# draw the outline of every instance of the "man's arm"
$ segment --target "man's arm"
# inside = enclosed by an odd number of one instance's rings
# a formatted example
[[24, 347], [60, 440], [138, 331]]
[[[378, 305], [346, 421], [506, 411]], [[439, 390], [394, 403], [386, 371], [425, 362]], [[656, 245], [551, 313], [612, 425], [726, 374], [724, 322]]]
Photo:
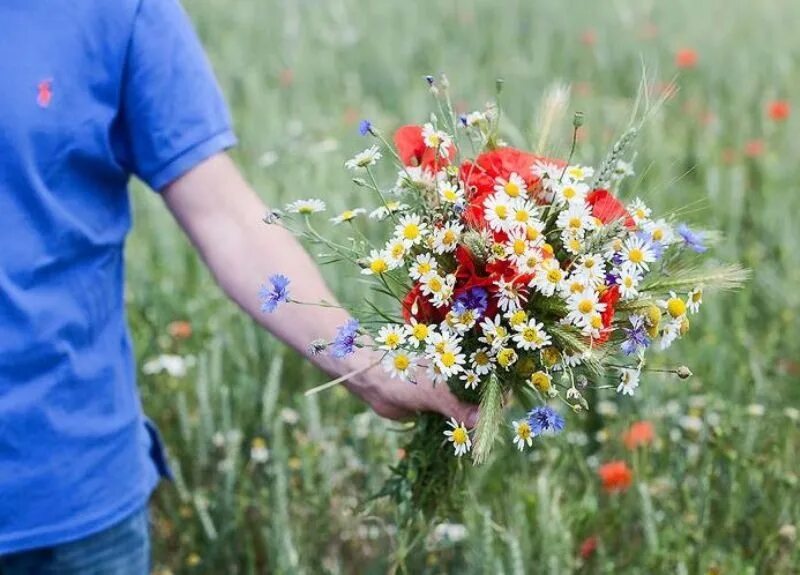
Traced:
[[[305, 302], [336, 301], [321, 277], [315, 264], [291, 233], [278, 225], [266, 226], [261, 220], [267, 208], [245, 181], [227, 154], [218, 154], [203, 162], [162, 190], [165, 203], [188, 236], [226, 294], [254, 319], [280, 339], [305, 355], [315, 364], [330, 375], [338, 376], [367, 367], [380, 357], [378, 352], [362, 349], [344, 359], [336, 359], [327, 354], [309, 355], [307, 345], [315, 339], [331, 340], [339, 327], [349, 319], [347, 312], [341, 309], [288, 304], [271, 314], [261, 314], [257, 290], [269, 275], [280, 273], [290, 277], [292, 298]], [[344, 383], [347, 388], [369, 404], [379, 415], [394, 419], [402, 419], [418, 411], [436, 411], [474, 426], [477, 415], [476, 408], [457, 400], [443, 384], [434, 388], [423, 379], [417, 384], [390, 380], [378, 365]]]

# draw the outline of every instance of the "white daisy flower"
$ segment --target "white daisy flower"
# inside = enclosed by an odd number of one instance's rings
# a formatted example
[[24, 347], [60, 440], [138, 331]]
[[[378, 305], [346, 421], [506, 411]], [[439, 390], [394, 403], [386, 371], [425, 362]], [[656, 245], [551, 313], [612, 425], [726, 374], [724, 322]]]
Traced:
[[595, 288], [601, 285], [605, 282], [606, 267], [606, 263], [603, 257], [598, 254], [585, 254], [578, 259], [573, 274], [580, 277], [590, 286]]
[[460, 375], [459, 379], [464, 382], [465, 389], [476, 389], [480, 382], [480, 377], [475, 372], [470, 370], [466, 370]]
[[369, 275], [380, 275], [389, 271], [392, 269], [391, 258], [388, 254], [382, 251], [372, 249], [367, 259], [367, 265], [362, 270], [362, 274]]
[[555, 197], [555, 202], [560, 205], [576, 202], [584, 202], [589, 192], [589, 186], [584, 183], [569, 181], [554, 185]]
[[544, 233], [545, 223], [537, 218], [533, 218], [529, 220], [524, 228], [528, 240], [535, 246], [540, 246], [545, 243], [545, 238]]
[[479, 325], [482, 335], [479, 339], [480, 342], [485, 344], [496, 350], [506, 344], [509, 336], [507, 328], [502, 323], [502, 319], [500, 315], [496, 315], [495, 318], [484, 318]]
[[432, 332], [433, 333], [434, 327], [423, 323], [418, 322], [415, 318], [411, 318], [410, 323], [405, 325], [405, 330], [409, 343], [416, 347], [426, 342]]
[[545, 260], [543, 252], [539, 246], [528, 250], [524, 259], [517, 259], [515, 263], [516, 263], [519, 274], [534, 274], [539, 267]]
[[511, 213], [509, 226], [513, 229], [520, 229], [527, 232], [530, 225], [534, 230], [530, 233], [535, 233], [538, 228], [532, 226], [532, 224], [542, 224], [542, 230], [544, 224], [536, 219], [537, 209], [535, 205], [530, 201], [521, 197], [513, 200], [510, 204]]
[[412, 243], [410, 241], [399, 238], [393, 238], [385, 246], [384, 252], [389, 258], [390, 267], [393, 269], [403, 266], [406, 258], [409, 254]]
[[554, 163], [541, 160], [536, 160], [531, 168], [531, 173], [542, 181], [547, 180], [556, 181], [560, 178], [561, 174], [565, 169]]
[[702, 287], [698, 286], [692, 290], [688, 293], [687, 302], [687, 307], [690, 312], [694, 314], [698, 312], [700, 307], [702, 303], [703, 293]]
[[464, 116], [464, 122], [467, 127], [474, 127], [487, 120], [486, 115], [482, 112], [478, 111], [474, 111]]
[[382, 156], [377, 145], [374, 145], [369, 148], [358, 153], [351, 159], [345, 162], [345, 166], [347, 169], [354, 170], [364, 169], [368, 167], [376, 164], [378, 160], [380, 160]]
[[436, 130], [430, 122], [423, 125], [422, 135], [425, 145], [430, 148], [436, 149], [439, 156], [443, 157], [447, 157], [448, 153], [448, 149], [452, 143], [451, 136], [441, 130]]
[[670, 321], [664, 326], [659, 343], [659, 348], [662, 350], [666, 350], [679, 338], [681, 326], [683, 322], [683, 318], [678, 318]]
[[495, 295], [498, 300], [498, 305], [499, 309], [505, 312], [519, 310], [527, 300], [527, 290], [524, 285], [516, 284], [512, 281], [507, 281], [502, 278], [493, 283], [499, 289]]
[[567, 252], [573, 255], [578, 255], [584, 251], [583, 231], [573, 232], [569, 230], [564, 230], [561, 235], [561, 239], [563, 246]]
[[442, 333], [431, 337], [430, 342], [426, 349], [426, 356], [433, 360], [443, 375], [447, 377], [451, 377], [463, 371], [466, 358], [459, 343], [461, 341], [453, 334]]
[[503, 368], [507, 371], [512, 365], [516, 363], [519, 357], [517, 353], [514, 349], [507, 347], [498, 350], [497, 356], [497, 363]]
[[571, 295], [582, 293], [591, 287], [583, 277], [578, 273], [578, 270], [573, 270], [565, 280], [563, 283], [559, 293], [564, 300], [568, 299]]
[[383, 358], [382, 363], [383, 368], [392, 377], [403, 381], [407, 381], [414, 371], [417, 366], [417, 361], [416, 357], [403, 350], [398, 350], [388, 354]]
[[635, 172], [634, 172], [632, 164], [621, 159], [617, 161], [611, 175], [611, 179], [616, 182], [620, 182], [622, 180], [626, 177], [633, 176]]
[[511, 203], [508, 197], [503, 194], [493, 194], [484, 201], [484, 216], [490, 228], [494, 231], [507, 231], [513, 223], [511, 207]]
[[527, 235], [524, 230], [516, 230], [509, 232], [508, 241], [504, 244], [505, 254], [506, 258], [514, 262], [518, 267], [523, 266], [528, 257], [529, 252], [535, 248], [528, 240]]
[[628, 205], [627, 209], [637, 226], [641, 226], [645, 223], [648, 222], [651, 214], [651, 210], [641, 199], [637, 197]]
[[400, 217], [398, 223], [395, 228], [394, 232], [394, 236], [410, 243], [411, 245], [415, 245], [421, 242], [427, 230], [427, 224], [421, 221], [420, 216], [416, 214], [407, 214]]
[[636, 369], [626, 368], [622, 368], [620, 371], [620, 381], [616, 389], [617, 393], [620, 393], [624, 395], [633, 396], [639, 385], [640, 371]]
[[618, 271], [618, 275], [616, 281], [619, 287], [621, 299], [625, 300], [633, 299], [638, 296], [638, 286], [642, 278], [641, 274], [636, 268], [625, 268]]
[[573, 234], [582, 234], [596, 228], [596, 220], [592, 214], [591, 207], [584, 201], [576, 201], [569, 204], [567, 208], [560, 212], [556, 220], [556, 226], [560, 229], [567, 231]]
[[383, 325], [380, 329], [376, 338], [376, 342], [380, 344], [380, 349], [391, 351], [395, 350], [404, 344], [406, 340], [406, 332], [403, 325]]
[[478, 375], [488, 375], [493, 370], [495, 361], [489, 349], [481, 347], [472, 353], [469, 358], [471, 369], [473, 371]]
[[507, 180], [503, 178], [496, 178], [494, 189], [497, 194], [504, 195], [507, 199], [512, 200], [516, 198], [524, 198], [527, 194], [527, 188], [525, 182], [521, 176], [515, 172], [512, 172]]
[[428, 366], [426, 372], [426, 376], [429, 380], [433, 386], [440, 385], [447, 385], [448, 377], [442, 373], [436, 363], [431, 361]]
[[439, 197], [444, 203], [451, 204], [463, 204], [465, 199], [464, 192], [460, 185], [457, 183], [453, 183], [448, 180], [444, 180], [439, 183], [438, 188]]
[[412, 189], [421, 187], [427, 189], [432, 189], [436, 184], [435, 176], [430, 170], [417, 166], [408, 166], [399, 172], [392, 192], [399, 193], [412, 187]]
[[671, 226], [663, 218], [658, 220], [645, 222], [643, 226], [646, 233], [650, 236], [653, 241], [658, 242], [663, 245], [668, 245], [674, 242], [675, 238], [675, 234]]
[[421, 289], [423, 294], [429, 297], [435, 307], [441, 307], [447, 304], [452, 297], [456, 279], [454, 275], [450, 274], [443, 277], [436, 272], [433, 272], [421, 278], [420, 283]]
[[453, 252], [456, 248], [464, 228], [461, 224], [449, 222], [445, 226], [435, 229], [433, 233], [433, 242], [432, 246], [434, 251], [438, 254]]
[[516, 334], [513, 336], [513, 340], [520, 349], [528, 351], [533, 350], [540, 349], [549, 345], [552, 341], [550, 335], [544, 331], [544, 325], [532, 318], [528, 321], [515, 327]]
[[566, 273], [560, 268], [560, 264], [556, 258], [548, 258], [543, 261], [538, 268], [533, 279], [533, 283], [536, 289], [543, 295], [550, 298], [555, 292], [561, 290], [564, 284]]
[[448, 425], [452, 428], [443, 432], [447, 439], [447, 440], [453, 444], [455, 455], [459, 457], [470, 451], [472, 444], [468, 431], [463, 423], [459, 423], [455, 418], [451, 418]]
[[525, 446], [531, 447], [533, 442], [533, 433], [527, 419], [512, 421], [512, 428], [514, 431], [514, 436], [513, 443], [520, 451], [524, 450]]
[[366, 210], [362, 208], [357, 208], [353, 209], [344, 211], [337, 216], [329, 220], [336, 225], [346, 222], [350, 222], [358, 216], [366, 213]]
[[402, 212], [409, 209], [411, 207], [406, 204], [395, 201], [389, 201], [385, 206], [381, 206], [370, 212], [368, 217], [371, 219], [384, 220], [392, 213]]
[[594, 173], [594, 169], [590, 167], [582, 166], [578, 165], [568, 166], [565, 176], [576, 182], [580, 182], [592, 177]]
[[418, 280], [432, 272], [438, 271], [438, 263], [432, 254], [424, 253], [416, 256], [414, 262], [409, 269], [409, 276], [413, 279]]
[[622, 267], [629, 270], [645, 271], [649, 271], [649, 264], [655, 261], [655, 254], [650, 243], [636, 236], [632, 236], [624, 241], [621, 252], [622, 260]]
[[581, 329], [581, 334], [591, 339], [595, 339], [599, 338], [604, 328], [602, 317], [601, 313], [596, 312], [588, 316]]
[[681, 320], [685, 317], [687, 309], [687, 302], [677, 296], [677, 295], [674, 291], [670, 291], [668, 300], [661, 300], [657, 302], [659, 306], [666, 310], [667, 314], [674, 320]]
[[286, 211], [290, 213], [297, 213], [303, 215], [308, 215], [320, 212], [325, 211], [326, 207], [325, 203], [321, 200], [317, 199], [309, 199], [305, 200], [297, 200], [287, 205]]
[[582, 327], [590, 323], [590, 319], [595, 315], [603, 312], [606, 308], [606, 304], [599, 302], [599, 295], [594, 289], [571, 295], [567, 301], [567, 305], [568, 313], [566, 317], [567, 320], [577, 326]]

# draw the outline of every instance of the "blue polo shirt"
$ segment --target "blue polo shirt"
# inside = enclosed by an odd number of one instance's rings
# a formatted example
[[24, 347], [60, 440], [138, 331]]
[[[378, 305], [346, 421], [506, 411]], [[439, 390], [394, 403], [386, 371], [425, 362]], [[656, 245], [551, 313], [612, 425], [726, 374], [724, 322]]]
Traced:
[[0, 5], [0, 347], [0, 555], [79, 539], [111, 526], [144, 506], [161, 473], [155, 438], [142, 413], [135, 382], [135, 369], [123, 304], [124, 242], [131, 224], [127, 183], [133, 174], [158, 191], [208, 157], [235, 144], [228, 112], [206, 57], [186, 15], [177, 0], [83, 0], [76, 2], [53, 2], [49, 0], [1, 0]]

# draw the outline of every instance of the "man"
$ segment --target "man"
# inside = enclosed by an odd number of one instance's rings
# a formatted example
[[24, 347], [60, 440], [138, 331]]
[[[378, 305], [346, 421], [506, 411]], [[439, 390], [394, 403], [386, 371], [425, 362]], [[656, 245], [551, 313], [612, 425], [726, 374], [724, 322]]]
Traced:
[[[47, 573], [146, 574], [149, 563], [146, 503], [164, 468], [155, 431], [145, 423], [135, 385], [135, 369], [123, 308], [123, 244], [131, 222], [127, 186], [131, 174], [142, 179], [161, 196], [226, 293], [263, 326], [299, 351], [315, 338], [330, 338], [348, 318], [344, 311], [296, 306], [268, 315], [259, 313], [258, 288], [270, 274], [281, 272], [293, 279], [293, 297], [305, 301], [333, 299], [309, 257], [283, 228], [260, 223], [266, 208], [248, 187], [224, 151], [235, 143], [227, 110], [195, 34], [177, 0], [85, 0], [68, 4], [34, 0], [4, 0], [0, 5], [0, 263], [0, 572], [4, 575]], [[345, 384], [382, 416], [400, 418], [429, 409], [473, 423], [475, 411], [457, 401], [445, 388], [388, 381], [374, 368]], [[310, 359], [329, 374], [340, 375], [371, 364], [375, 357], [366, 352], [339, 361], [323, 354]]]

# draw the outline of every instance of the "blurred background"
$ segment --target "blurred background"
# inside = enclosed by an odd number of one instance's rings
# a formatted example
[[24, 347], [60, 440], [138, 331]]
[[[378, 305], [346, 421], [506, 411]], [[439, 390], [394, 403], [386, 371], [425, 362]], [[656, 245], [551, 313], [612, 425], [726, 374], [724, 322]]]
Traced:
[[[369, 143], [358, 135], [358, 121], [366, 117], [386, 133], [403, 123], [422, 123], [435, 108], [422, 76], [446, 72], [459, 110], [478, 110], [492, 97], [496, 78], [503, 78], [504, 138], [515, 146], [567, 156], [574, 111], [585, 113], [576, 159], [597, 166], [627, 124], [644, 67], [650, 97], [671, 96], [649, 121], [635, 144], [635, 175], [618, 192], [628, 201], [637, 195], [662, 214], [689, 205], [688, 221], [723, 232], [715, 257], [752, 268], [754, 276], [743, 291], [709, 297], [687, 337], [654, 363], [665, 366], [688, 365], [696, 375], [687, 381], [648, 375], [635, 398], [618, 398], [611, 390], [598, 407], [599, 425], [589, 426], [587, 417], [569, 415], [568, 432], [521, 456], [509, 445], [497, 450], [490, 464], [471, 470], [464, 512], [411, 542], [387, 502], [368, 502], [400, 457], [405, 435], [398, 425], [380, 420], [340, 388], [306, 399], [301, 392], [325, 380], [226, 301], [155, 195], [138, 185], [134, 192], [136, 227], [129, 243], [128, 309], [139, 361], [143, 402], [166, 438], [177, 481], [162, 486], [154, 501], [155, 573], [698, 573], [798, 573], [800, 406], [800, 225], [800, 143], [794, 132], [800, 123], [800, 3], [788, 0], [540, 1], [185, 0], [229, 101], [240, 141], [235, 158], [264, 199], [277, 208], [293, 198], [321, 197], [333, 213], [356, 206], [377, 207], [350, 183], [342, 163]], [[342, 299], [353, 302], [366, 294], [348, 270], [328, 268], [326, 274]], [[626, 488], [609, 493], [597, 470], [618, 460], [633, 472]], [[543, 108], [555, 100], [562, 111], [541, 143]]]

